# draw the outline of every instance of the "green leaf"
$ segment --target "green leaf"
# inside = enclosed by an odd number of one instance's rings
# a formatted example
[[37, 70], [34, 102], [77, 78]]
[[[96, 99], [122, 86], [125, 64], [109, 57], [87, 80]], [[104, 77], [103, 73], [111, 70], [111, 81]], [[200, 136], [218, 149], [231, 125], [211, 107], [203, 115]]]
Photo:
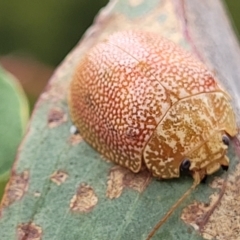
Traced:
[[[135, 174], [112, 163], [106, 161], [77, 135], [70, 134], [70, 129], [72, 125], [68, 110], [67, 98], [69, 82], [77, 64], [84, 54], [95, 44], [113, 31], [123, 29], [127, 27], [147, 29], [161, 33], [182, 46], [189, 48], [189, 44], [181, 30], [172, 1], [158, 1], [154, 0], [140, 1], [130, 1], [118, 0], [111, 3], [99, 17], [78, 46], [66, 59], [62, 65], [57, 69], [48, 86], [36, 105], [31, 121], [29, 130], [22, 144], [12, 172], [10, 181], [6, 190], [1, 204], [0, 227], [0, 239], [6, 240], [21, 239], [67, 240], [90, 239], [112, 240], [123, 239], [146, 239], [148, 235], [156, 225], [192, 185], [192, 178], [186, 177], [165, 181], [159, 181], [151, 178], [148, 172]], [[182, 239], [189, 239], [194, 240], [203, 239], [203, 231], [214, 209], [219, 205], [219, 201], [210, 201], [209, 196], [214, 193], [215, 199], [224, 199], [221, 193], [226, 191], [225, 184], [228, 190], [234, 190], [226, 196], [232, 196], [233, 192], [239, 193], [233, 186], [238, 187], [239, 171], [235, 171], [235, 167], [239, 166], [237, 157], [231, 148], [229, 154], [232, 163], [229, 172], [229, 180], [223, 185], [225, 174], [220, 171], [209, 179], [206, 184], [201, 185], [179, 206], [155, 234], [153, 239], [169, 240]], [[215, 186], [208, 186], [216, 176]], [[212, 233], [215, 227], [211, 227], [208, 233]], [[237, 203], [233, 198], [230, 204]], [[235, 208], [231, 204], [232, 212]]]
[[25, 127], [28, 120], [28, 104], [24, 93], [20, 85], [14, 77], [5, 71], [0, 67], [0, 150], [0, 198], [1, 198], [4, 186], [8, 178], [10, 169], [14, 160], [18, 146], [25, 130]]

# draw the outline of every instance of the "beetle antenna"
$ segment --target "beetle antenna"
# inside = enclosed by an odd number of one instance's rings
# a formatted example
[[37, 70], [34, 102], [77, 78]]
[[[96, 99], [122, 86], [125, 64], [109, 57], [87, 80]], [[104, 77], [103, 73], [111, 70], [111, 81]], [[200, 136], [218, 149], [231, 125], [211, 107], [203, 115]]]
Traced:
[[168, 211], [164, 216], [155, 226], [148, 235], [146, 240], [150, 240], [156, 232], [166, 221], [179, 206], [190, 194], [196, 187], [199, 183], [200, 182], [194, 181], [194, 183], [192, 185], [181, 197]]

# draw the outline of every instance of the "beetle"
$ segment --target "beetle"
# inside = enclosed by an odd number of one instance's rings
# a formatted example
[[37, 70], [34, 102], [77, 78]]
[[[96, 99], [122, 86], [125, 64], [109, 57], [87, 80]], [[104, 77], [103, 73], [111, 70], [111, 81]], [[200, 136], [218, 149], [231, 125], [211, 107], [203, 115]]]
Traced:
[[195, 185], [199, 184], [204, 177], [217, 171], [221, 166], [226, 169], [230, 163], [226, 154], [229, 143], [229, 137], [234, 137], [237, 133], [237, 127], [234, 113], [228, 93], [220, 86], [216, 79], [206, 66], [192, 55], [169, 40], [154, 33], [135, 30], [130, 30], [115, 33], [93, 47], [83, 58], [78, 65], [70, 85], [69, 98], [69, 104], [72, 121], [80, 131], [83, 138], [95, 149], [108, 159], [136, 173], [145, 167], [156, 177], [162, 179], [178, 178], [182, 171], [187, 171], [193, 176]]

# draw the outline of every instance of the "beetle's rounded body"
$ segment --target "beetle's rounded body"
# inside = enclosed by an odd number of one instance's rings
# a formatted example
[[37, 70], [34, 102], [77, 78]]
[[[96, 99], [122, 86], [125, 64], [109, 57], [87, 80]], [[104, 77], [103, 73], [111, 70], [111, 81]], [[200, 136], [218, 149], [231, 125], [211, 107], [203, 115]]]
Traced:
[[97, 45], [90, 50], [78, 66], [70, 86], [69, 104], [72, 120], [85, 140], [108, 159], [137, 172], [145, 165], [154, 176], [161, 178], [171, 178], [179, 176], [180, 166], [184, 159], [190, 159], [191, 164], [190, 169], [196, 181], [200, 181], [205, 175], [216, 171], [221, 165], [228, 166], [228, 159], [225, 155], [227, 147], [222, 141], [222, 135], [226, 133], [231, 136], [236, 135], [236, 126], [235, 117], [229, 101], [229, 97], [216, 81], [213, 76], [202, 63], [170, 41], [152, 33], [135, 31], [124, 31], [112, 35], [105, 41]]

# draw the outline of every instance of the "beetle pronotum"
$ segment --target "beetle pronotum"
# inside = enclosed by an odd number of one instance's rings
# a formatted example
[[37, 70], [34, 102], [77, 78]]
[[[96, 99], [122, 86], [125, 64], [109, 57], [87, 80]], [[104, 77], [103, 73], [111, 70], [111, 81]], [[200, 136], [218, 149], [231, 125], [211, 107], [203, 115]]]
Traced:
[[200, 183], [204, 177], [217, 171], [220, 167], [227, 168], [230, 162], [226, 154], [229, 141], [228, 136], [232, 137], [237, 134], [237, 129], [234, 112], [231, 106], [229, 96], [217, 82], [212, 73], [201, 62], [172, 42], [153, 33], [137, 31], [124, 31], [113, 34], [109, 38], [93, 47], [81, 61], [77, 68], [70, 86], [69, 103], [72, 120], [85, 140], [108, 159], [129, 169], [134, 172], [138, 172], [145, 166], [155, 177], [166, 179], [179, 177], [181, 171], [189, 171], [194, 179], [194, 186]]

